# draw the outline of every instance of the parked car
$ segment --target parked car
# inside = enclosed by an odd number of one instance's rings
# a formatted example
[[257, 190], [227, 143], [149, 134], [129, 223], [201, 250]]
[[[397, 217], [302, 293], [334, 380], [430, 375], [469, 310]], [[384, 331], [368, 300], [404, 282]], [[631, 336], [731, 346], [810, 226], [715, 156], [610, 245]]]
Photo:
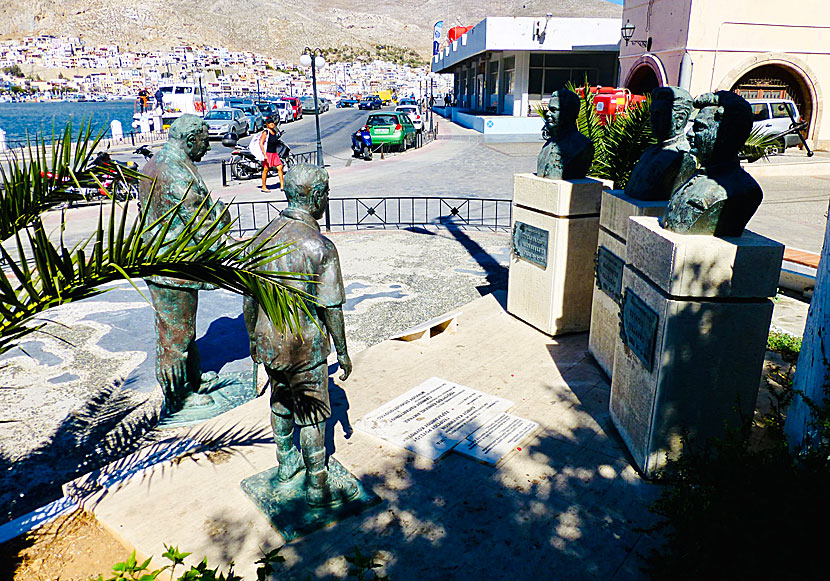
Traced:
[[363, 99], [359, 102], [358, 107], [360, 110], [366, 109], [368, 110], [381, 109], [382, 105], [382, 102], [379, 97], [375, 96], [371, 96]]
[[257, 107], [251, 104], [245, 104], [241, 105], [235, 105], [233, 108], [241, 109], [245, 115], [248, 121], [248, 133], [254, 133], [263, 129], [264, 125], [264, 117]]
[[398, 106], [407, 105], [416, 106], [417, 108], [418, 104], [418, 103], [416, 99], [407, 97], [408, 98], [401, 98], [397, 103]]
[[294, 119], [294, 114], [293, 109], [289, 103], [285, 101], [274, 101], [273, 104], [278, 112], [281, 123], [293, 121]]
[[336, 102], [336, 108], [352, 107], [357, 106], [359, 102], [355, 96], [351, 95], [342, 95]]
[[244, 113], [241, 109], [225, 107], [211, 110], [205, 115], [204, 120], [208, 125], [209, 131], [209, 138], [214, 138], [221, 139], [226, 133], [233, 133], [239, 136], [247, 135], [248, 131], [248, 120]]
[[400, 152], [415, 145], [416, 137], [416, 130], [407, 113], [403, 112], [393, 111], [392, 112], [376, 113], [369, 115], [366, 125], [369, 129], [373, 145], [386, 144], [397, 147]]
[[[774, 135], [779, 135], [793, 128], [793, 121], [797, 124], [803, 122], [797, 107], [793, 101], [786, 99], [747, 99], [752, 107], [754, 117], [753, 128], [759, 128], [763, 134]], [[801, 143], [799, 136], [794, 132], [782, 136], [777, 145], [767, 151], [771, 154], [782, 153], [786, 148], [795, 146]]]
[[424, 128], [424, 120], [417, 106], [415, 105], [405, 104], [403, 105], [398, 105], [394, 110], [398, 112], [403, 112], [407, 114], [412, 122], [417, 132], [421, 132]]
[[303, 116], [302, 105], [298, 97], [285, 97], [281, 99], [290, 104], [292, 108], [293, 114], [293, 119], [296, 120], [301, 119]]
[[[300, 99], [302, 104], [302, 109], [304, 113], [314, 113], [315, 109], [314, 96], [305, 96]], [[318, 97], [318, 103], [319, 113], [323, 114], [322, 113], [328, 110], [328, 104], [326, 100], [322, 97]]]
[[266, 101], [259, 101], [255, 104], [264, 117], [273, 116], [278, 117], [279, 113], [274, 103]]

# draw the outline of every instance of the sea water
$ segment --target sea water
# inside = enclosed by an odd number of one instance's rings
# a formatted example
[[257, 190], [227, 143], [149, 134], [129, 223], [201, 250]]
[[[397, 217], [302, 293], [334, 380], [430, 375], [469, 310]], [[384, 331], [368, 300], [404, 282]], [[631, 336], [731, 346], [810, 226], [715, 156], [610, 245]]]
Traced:
[[40, 133], [50, 143], [54, 126], [55, 134], [61, 137], [66, 124], [71, 121], [73, 130], [73, 141], [77, 139], [77, 134], [82, 122], [92, 122], [93, 136], [97, 136], [99, 131], [105, 130], [105, 137], [110, 137], [110, 122], [114, 119], [120, 120], [124, 134], [129, 133], [132, 129], [134, 101], [130, 100], [99, 102], [46, 102], [0, 103], [0, 129], [6, 132], [6, 142], [9, 147], [25, 145], [27, 132], [33, 140], [35, 133]]

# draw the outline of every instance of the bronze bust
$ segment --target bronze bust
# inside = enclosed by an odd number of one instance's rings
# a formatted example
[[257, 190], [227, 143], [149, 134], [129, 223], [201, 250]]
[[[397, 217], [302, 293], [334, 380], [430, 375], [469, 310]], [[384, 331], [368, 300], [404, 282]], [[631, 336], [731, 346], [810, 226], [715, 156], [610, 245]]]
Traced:
[[695, 107], [700, 110], [694, 122], [691, 152], [699, 159], [702, 167], [673, 193], [670, 199], [666, 214], [661, 221], [662, 226], [671, 231], [689, 234], [706, 234], [725, 237], [740, 236], [762, 201], [762, 192], [760, 186], [740, 165], [738, 154], [751, 132], [753, 121], [752, 109], [748, 102], [737, 94], [727, 91], [703, 94], [695, 100]]
[[[244, 301], [244, 316], [250, 339], [251, 355], [255, 362], [264, 364], [271, 386], [271, 424], [277, 448], [278, 467], [277, 480], [286, 484], [305, 471], [305, 492], [307, 503], [313, 507], [329, 506], [347, 502], [357, 496], [359, 491], [355, 481], [335, 478], [327, 469], [324, 439], [326, 421], [331, 414], [328, 390], [329, 374], [327, 360], [333, 338], [344, 381], [353, 368], [347, 350], [342, 305], [346, 300], [337, 250], [333, 243], [321, 233], [318, 223], [327, 205], [329, 188], [327, 171], [314, 165], [301, 164], [292, 168], [284, 176], [285, 192], [289, 206], [259, 236], [263, 239], [273, 235], [268, 245], [292, 244], [289, 250], [275, 258], [268, 266], [269, 270], [304, 274], [301, 279], [285, 280], [287, 284], [305, 292], [311, 299], [306, 302], [309, 314], [299, 313], [298, 329], [279, 328], [272, 323], [259, 305], [248, 296]], [[301, 453], [294, 446], [294, 426], [299, 430]]]
[[686, 91], [678, 87], [658, 87], [652, 91], [650, 110], [651, 131], [658, 143], [646, 149], [633, 169], [625, 190], [625, 195], [635, 199], [651, 201], [668, 200], [673, 192], [693, 174], [697, 167], [697, 162], [690, 152], [690, 146], [685, 134], [685, 128], [693, 106], [693, 97]]
[[586, 177], [593, 160], [594, 150], [592, 142], [578, 131], [576, 122], [580, 107], [579, 97], [571, 91], [563, 88], [553, 93], [549, 101], [545, 115], [545, 125], [543, 129], [543, 137], [547, 140], [537, 159], [537, 176], [553, 179], [577, 179]]

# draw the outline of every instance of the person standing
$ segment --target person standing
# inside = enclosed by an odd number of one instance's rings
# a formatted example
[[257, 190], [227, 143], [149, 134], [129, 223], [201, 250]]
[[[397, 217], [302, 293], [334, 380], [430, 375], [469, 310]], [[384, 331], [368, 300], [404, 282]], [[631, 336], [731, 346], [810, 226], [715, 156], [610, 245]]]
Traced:
[[267, 177], [271, 167], [277, 167], [280, 183], [280, 188], [283, 189], [284, 185], [283, 163], [279, 156], [278, 149], [280, 139], [280, 135], [273, 116], [269, 116], [266, 120], [266, 125], [265, 129], [260, 136], [260, 146], [265, 156], [263, 161], [262, 184], [261, 192], [269, 192], [267, 185]]

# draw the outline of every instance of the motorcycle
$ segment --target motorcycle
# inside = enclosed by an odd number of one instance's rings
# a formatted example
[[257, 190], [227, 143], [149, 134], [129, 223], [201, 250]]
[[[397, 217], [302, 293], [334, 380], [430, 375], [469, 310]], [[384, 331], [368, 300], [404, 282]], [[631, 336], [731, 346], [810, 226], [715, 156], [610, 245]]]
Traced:
[[[100, 151], [84, 168], [84, 172], [93, 172], [97, 175], [101, 185], [93, 184], [83, 184], [79, 189], [69, 177], [62, 178], [62, 186], [70, 193], [74, 193], [86, 202], [96, 201], [113, 197], [118, 201], [125, 201], [129, 199], [137, 200], [139, 196], [138, 177], [134, 175], [138, 168], [137, 164], [131, 161], [123, 162], [112, 159], [108, 151]], [[145, 144], [133, 150], [133, 155], [142, 155], [147, 162], [153, 157], [153, 153]], [[71, 207], [74, 203], [70, 201], [63, 205], [63, 207]], [[47, 177], [54, 177], [52, 172], [46, 172]], [[129, 170], [126, 174], [121, 168]]]
[[[247, 147], [243, 147], [236, 144], [230, 156], [229, 163], [233, 178], [239, 180], [252, 179], [262, 175], [262, 161], [257, 158]], [[279, 129], [277, 133], [278, 139], [277, 152], [283, 163], [283, 170], [286, 171], [292, 167], [294, 163], [291, 153], [291, 148], [281, 139], [285, 132]], [[272, 166], [269, 170], [269, 175], [277, 175], [277, 168]], [[255, 135], [252, 139], [257, 139], [259, 135]]]
[[370, 132], [367, 126], [364, 125], [352, 135], [352, 143], [353, 157], [359, 158], [368, 161], [372, 161], [372, 141]]

